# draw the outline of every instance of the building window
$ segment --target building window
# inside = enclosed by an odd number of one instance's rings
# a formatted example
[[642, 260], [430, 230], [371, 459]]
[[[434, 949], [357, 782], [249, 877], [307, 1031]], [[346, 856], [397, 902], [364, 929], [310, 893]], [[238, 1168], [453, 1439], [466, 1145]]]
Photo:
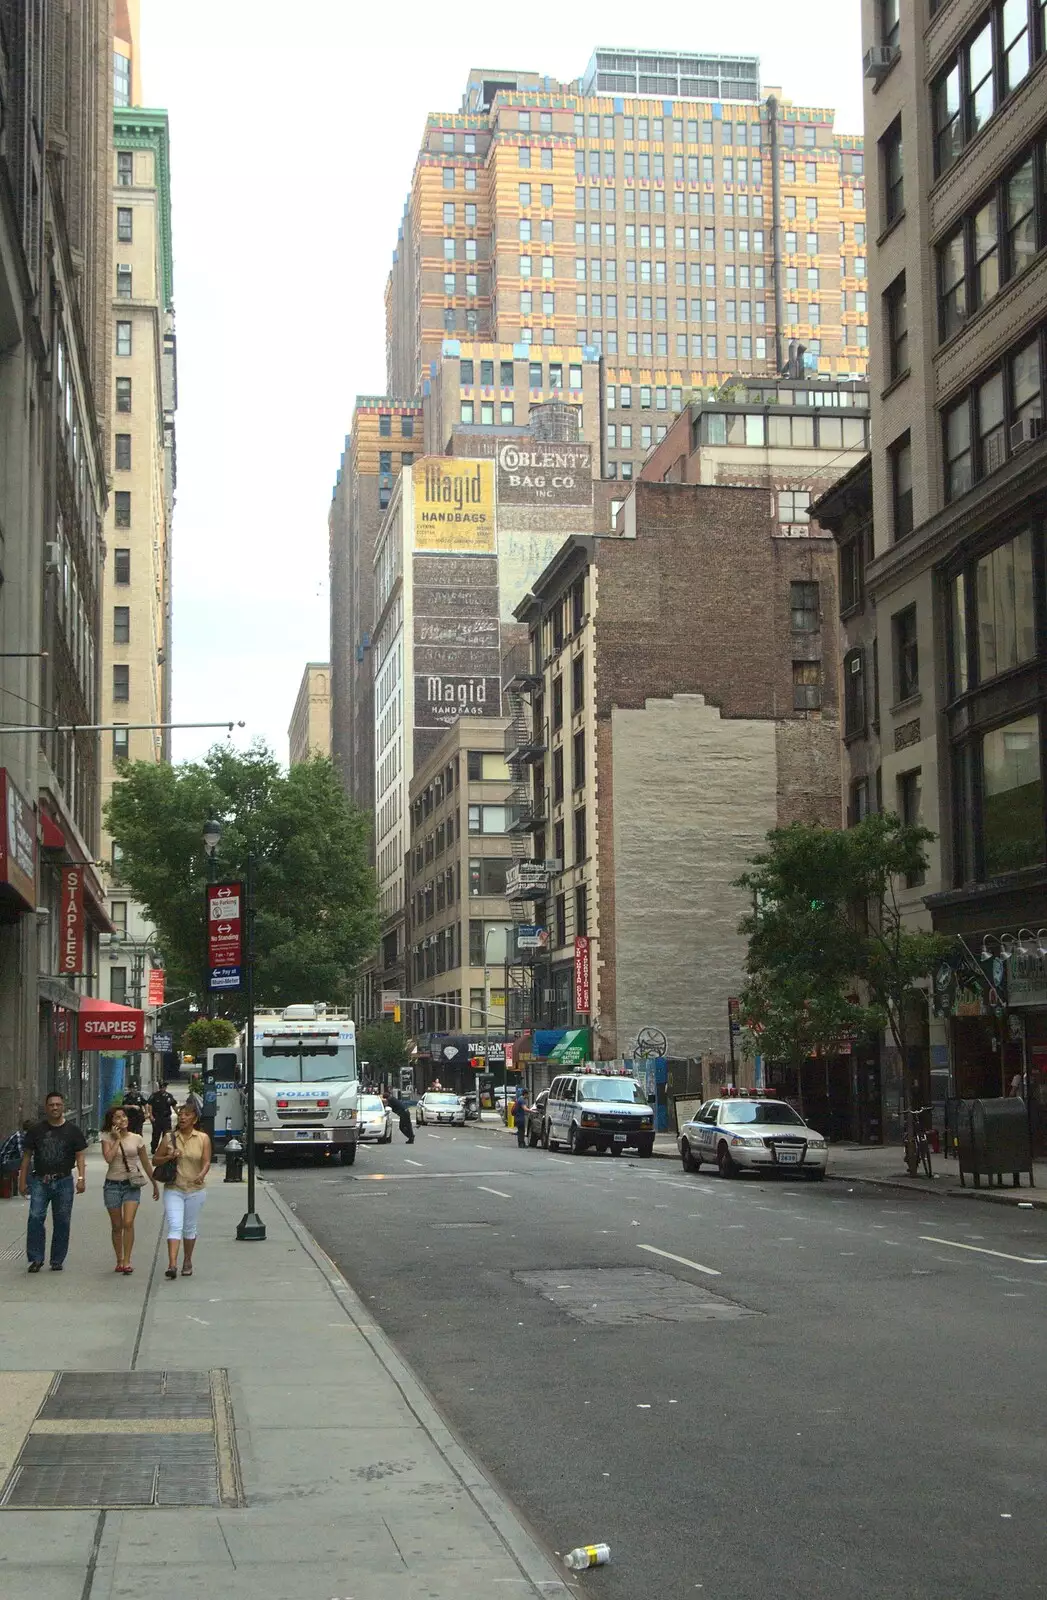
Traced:
[[969, 392], [942, 413], [946, 496], [952, 500], [970, 488], [973, 482], [994, 472], [1014, 453], [1042, 436], [1043, 386], [1040, 345], [1041, 333], [1006, 357], [1000, 368], [978, 379]]
[[[898, 813], [903, 824], [907, 826], [919, 826], [922, 822], [922, 778], [920, 768], [899, 775], [897, 781]], [[924, 872], [919, 872], [905, 875], [906, 887], [917, 887], [924, 882]]]
[[133, 165], [134, 161], [133, 151], [119, 151], [116, 156], [117, 162], [117, 180], [118, 186], [132, 186], [134, 181]]
[[[572, 663], [572, 714], [576, 714], [582, 710], [584, 705], [584, 684], [585, 680], [583, 656], [576, 656]], [[581, 625], [580, 622], [576, 624], [576, 632]]]
[[582, 807], [574, 811], [574, 863], [578, 864], [584, 861], [588, 854], [586, 809]]
[[119, 585], [129, 584], [131, 580], [131, 553], [128, 547], [117, 547], [114, 551], [114, 582]]
[[852, 781], [849, 792], [848, 819], [848, 825], [853, 826], [859, 823], [870, 814], [870, 786], [868, 777], [862, 776]]
[[116, 271], [116, 294], [118, 298], [132, 299], [132, 272], [130, 267], [125, 265], [118, 265]]
[[586, 770], [585, 751], [586, 753], [585, 736], [584, 730], [580, 730], [573, 736], [573, 788], [577, 790], [583, 788], [585, 783]]
[[893, 382], [902, 377], [909, 368], [906, 276], [903, 271], [889, 287], [885, 294], [885, 324], [888, 344], [887, 363], [889, 381]]
[[809, 523], [810, 491], [791, 491], [779, 490], [778, 495], [778, 521], [784, 524], [805, 524]]
[[849, 540], [840, 546], [839, 566], [840, 574], [840, 603], [841, 613], [845, 613], [860, 605], [863, 597], [863, 550], [861, 536]]
[[507, 809], [505, 805], [471, 804], [468, 808], [468, 827], [470, 835], [485, 834], [505, 834], [507, 827]]
[[130, 413], [132, 409], [132, 379], [128, 377], [117, 377], [115, 381], [115, 387], [116, 409], [118, 413]]
[[117, 357], [129, 357], [132, 353], [132, 325], [130, 321], [117, 321], [115, 327], [116, 353]]
[[561, 948], [567, 944], [566, 919], [566, 896], [561, 893], [555, 897], [554, 906], [555, 929], [554, 942], [556, 948]]
[[113, 664], [113, 700], [117, 702], [127, 702], [129, 698], [129, 666], [125, 664]]
[[894, 687], [896, 703], [904, 703], [919, 692], [919, 674], [916, 605], [911, 605], [893, 616], [892, 624], [895, 683]]
[[792, 581], [790, 587], [791, 626], [794, 632], [810, 633], [820, 631], [820, 586], [818, 582]]
[[117, 644], [126, 644], [130, 642], [130, 606], [115, 606], [113, 612], [113, 642]]
[[857, 648], [846, 653], [843, 662], [844, 694], [844, 738], [852, 738], [865, 733], [867, 711], [864, 666], [864, 650]]
[[974, 565], [973, 572], [977, 682], [983, 683], [1036, 657], [1034, 584], [1034, 555], [1032, 532], [1027, 529], [979, 559]]
[[125, 726], [117, 726], [113, 728], [112, 747], [112, 757], [114, 761], [121, 761], [129, 759], [129, 729]]
[[114, 518], [116, 528], [127, 529], [131, 527], [131, 495], [129, 491], [121, 491], [117, 490], [114, 496], [115, 514]]
[[122, 243], [133, 242], [133, 211], [131, 207], [117, 207], [117, 240]]
[[892, 502], [893, 535], [895, 540], [900, 540], [912, 531], [914, 523], [912, 477], [912, 457], [910, 435], [907, 430], [889, 449], [888, 456]]
[[128, 969], [124, 966], [111, 966], [110, 971], [110, 999], [113, 1004], [126, 1005], [128, 998], [128, 986], [127, 981]]
[[1043, 863], [1045, 856], [1044, 807], [1040, 721], [1034, 713], [988, 733], [981, 740], [981, 819], [982, 871], [986, 878]]
[[580, 884], [574, 890], [575, 931], [576, 936], [581, 936], [588, 933], [588, 890], [586, 884]]
[[792, 668], [794, 710], [806, 711], [819, 709], [821, 705], [821, 661], [793, 661]]
[[118, 432], [115, 436], [114, 445], [115, 470], [131, 470], [131, 435]]

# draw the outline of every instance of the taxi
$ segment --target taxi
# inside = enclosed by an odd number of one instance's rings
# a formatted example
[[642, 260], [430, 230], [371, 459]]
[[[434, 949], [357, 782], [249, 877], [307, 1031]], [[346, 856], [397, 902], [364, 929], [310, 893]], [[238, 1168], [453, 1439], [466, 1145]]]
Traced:
[[715, 1164], [723, 1178], [733, 1178], [742, 1170], [783, 1171], [821, 1181], [825, 1177], [828, 1154], [827, 1143], [792, 1106], [765, 1091], [743, 1090], [706, 1101], [678, 1133], [677, 1142], [684, 1170], [697, 1173], [703, 1162]]

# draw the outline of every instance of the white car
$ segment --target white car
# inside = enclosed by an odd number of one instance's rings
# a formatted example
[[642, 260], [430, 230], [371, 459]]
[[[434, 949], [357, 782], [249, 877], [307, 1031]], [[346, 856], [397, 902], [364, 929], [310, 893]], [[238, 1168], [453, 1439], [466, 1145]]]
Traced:
[[435, 1092], [431, 1091], [422, 1096], [416, 1106], [415, 1119], [417, 1125], [432, 1124], [449, 1124], [465, 1127], [465, 1108], [458, 1095], [448, 1092]]
[[378, 1095], [364, 1094], [360, 1098], [359, 1123], [357, 1137], [361, 1142], [391, 1143], [394, 1118], [391, 1111]]
[[827, 1143], [789, 1104], [773, 1098], [738, 1095], [708, 1101], [680, 1128], [677, 1144], [685, 1171], [697, 1172], [703, 1161], [716, 1165], [722, 1177], [732, 1178], [741, 1170], [782, 1170], [820, 1180], [825, 1178], [828, 1153]]

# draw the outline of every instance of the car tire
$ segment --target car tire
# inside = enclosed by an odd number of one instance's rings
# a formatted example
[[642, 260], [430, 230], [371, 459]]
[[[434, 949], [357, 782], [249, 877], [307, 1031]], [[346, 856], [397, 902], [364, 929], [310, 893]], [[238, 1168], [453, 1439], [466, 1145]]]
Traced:
[[553, 1139], [551, 1134], [547, 1137], [546, 1148], [549, 1150], [559, 1152], [560, 1144], [559, 1140]]
[[550, 1148], [549, 1128], [548, 1123], [543, 1120], [542, 1126], [539, 1136], [539, 1142], [542, 1148], [546, 1150]]
[[681, 1143], [680, 1151], [683, 1168], [685, 1172], [692, 1173], [699, 1172], [701, 1163], [700, 1159], [695, 1155], [690, 1146], [689, 1141], [685, 1139]]
[[526, 1138], [528, 1147], [533, 1149], [537, 1147], [539, 1143], [539, 1135], [529, 1123]]
[[637, 1145], [638, 1155], [642, 1158], [651, 1158], [653, 1155], [654, 1142], [653, 1135], [649, 1141], [642, 1141]]
[[392, 1129], [390, 1128], [383, 1137], [382, 1143], [389, 1144], [392, 1142]]
[[619, 1144], [613, 1143], [608, 1146], [608, 1153], [613, 1157], [620, 1156], [623, 1147]]
[[721, 1142], [717, 1150], [717, 1166], [721, 1177], [728, 1179], [733, 1178], [737, 1175], [738, 1169], [725, 1142]]
[[824, 1168], [813, 1168], [806, 1175], [809, 1181], [824, 1181], [826, 1176], [826, 1172]]
[[357, 1145], [354, 1141], [354, 1143], [340, 1147], [339, 1154], [341, 1163], [346, 1166], [351, 1166], [355, 1163], [357, 1151]]
[[588, 1141], [584, 1139], [576, 1125], [572, 1124], [569, 1132], [568, 1145], [569, 1153], [576, 1156], [584, 1154], [588, 1148]]

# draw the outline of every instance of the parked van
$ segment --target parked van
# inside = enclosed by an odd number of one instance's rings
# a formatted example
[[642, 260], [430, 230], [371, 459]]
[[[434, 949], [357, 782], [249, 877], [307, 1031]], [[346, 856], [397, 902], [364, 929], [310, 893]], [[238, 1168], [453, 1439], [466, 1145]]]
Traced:
[[549, 1090], [541, 1142], [545, 1148], [556, 1150], [563, 1144], [574, 1154], [581, 1154], [590, 1147], [617, 1154], [624, 1148], [635, 1148], [642, 1157], [652, 1156], [654, 1141], [654, 1111], [648, 1102], [645, 1089], [629, 1075], [586, 1069], [564, 1074], [554, 1080]]

